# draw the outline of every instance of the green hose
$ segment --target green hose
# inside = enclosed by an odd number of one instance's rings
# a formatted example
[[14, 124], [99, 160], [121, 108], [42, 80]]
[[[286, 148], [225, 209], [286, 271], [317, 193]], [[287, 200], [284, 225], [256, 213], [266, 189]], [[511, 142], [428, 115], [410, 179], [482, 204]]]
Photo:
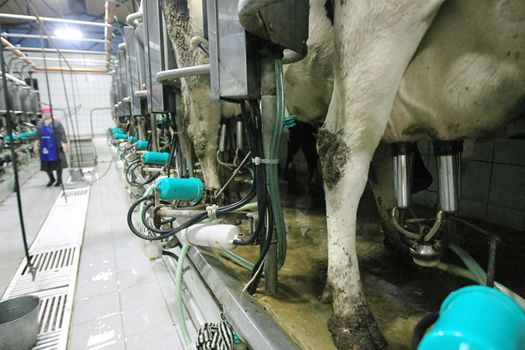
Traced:
[[188, 331], [184, 315], [182, 300], [182, 276], [185, 258], [191, 246], [189, 244], [185, 244], [182, 248], [178, 261], [176, 271], [175, 281], [176, 285], [175, 295], [175, 299], [177, 315], [181, 330], [184, 340], [187, 345], [191, 343], [191, 338]]
[[[278, 268], [280, 269], [284, 264], [286, 257], [286, 233], [282, 208], [280, 202], [280, 198], [278, 172], [278, 164], [268, 164], [268, 187], [270, 198], [276, 229], [278, 260]], [[284, 90], [283, 81], [282, 60], [275, 60], [274, 68], [276, 83], [276, 119], [273, 125], [272, 139], [270, 149], [269, 159], [277, 159], [280, 146], [281, 136], [283, 127], [284, 113]]]
[[225, 250], [221, 252], [223, 256], [233, 261], [233, 262], [249, 271], [253, 271], [254, 264], [249, 261], [246, 259], [228, 250]]
[[241, 207], [232, 211], [233, 212], [249, 211], [253, 211], [257, 209], [258, 207], [258, 203], [256, 202], [250, 202], [252, 203], [248, 203]]

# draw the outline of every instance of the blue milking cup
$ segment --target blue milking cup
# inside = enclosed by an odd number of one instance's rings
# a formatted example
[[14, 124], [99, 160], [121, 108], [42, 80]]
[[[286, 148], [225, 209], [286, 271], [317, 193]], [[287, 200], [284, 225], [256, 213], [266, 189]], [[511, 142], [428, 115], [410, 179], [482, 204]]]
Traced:
[[437, 321], [420, 343], [418, 350], [446, 350], [450, 349], [459, 350], [525, 350], [525, 313], [516, 302], [506, 295], [494, 289], [483, 286], [468, 286], [460, 289], [450, 294], [443, 303], [440, 309], [440, 315]]
[[204, 186], [201, 180], [197, 178], [163, 178], [157, 182], [157, 187], [159, 191], [160, 199], [169, 201], [178, 200], [190, 201], [194, 202], [199, 200], [202, 198], [204, 190]]

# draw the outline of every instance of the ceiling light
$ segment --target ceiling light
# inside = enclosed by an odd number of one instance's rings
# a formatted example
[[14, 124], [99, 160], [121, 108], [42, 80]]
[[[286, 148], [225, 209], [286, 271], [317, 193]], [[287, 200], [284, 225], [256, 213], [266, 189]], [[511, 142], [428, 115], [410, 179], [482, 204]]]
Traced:
[[57, 37], [61, 39], [72, 40], [78, 40], [83, 38], [83, 34], [79, 31], [74, 29], [66, 28], [61, 28], [63, 29], [58, 29], [54, 32]]

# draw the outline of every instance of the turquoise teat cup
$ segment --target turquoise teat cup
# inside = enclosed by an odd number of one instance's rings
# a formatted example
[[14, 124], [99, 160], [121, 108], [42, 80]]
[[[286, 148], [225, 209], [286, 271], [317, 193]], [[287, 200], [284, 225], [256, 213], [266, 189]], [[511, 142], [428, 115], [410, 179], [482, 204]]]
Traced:
[[506, 295], [494, 289], [482, 286], [468, 286], [460, 289], [452, 293], [446, 298], [441, 307], [439, 319], [425, 336], [419, 345], [418, 350], [444, 350], [448, 349], [461, 350], [525, 350], [525, 314], [518, 304]]

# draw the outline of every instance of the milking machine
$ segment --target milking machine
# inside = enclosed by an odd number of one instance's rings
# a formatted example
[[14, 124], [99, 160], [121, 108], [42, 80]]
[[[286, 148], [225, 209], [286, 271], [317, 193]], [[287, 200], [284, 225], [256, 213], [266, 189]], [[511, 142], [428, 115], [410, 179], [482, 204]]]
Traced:
[[[8, 52], [3, 52], [7, 56], [6, 63], [7, 72], [5, 74], [6, 80], [6, 84], [0, 84], [0, 94], [4, 96], [5, 85], [7, 88], [7, 95], [10, 101], [10, 121], [12, 125], [11, 133], [8, 132], [8, 113], [5, 98], [2, 97], [0, 104], [0, 138], [1, 146], [0, 153], [1, 173], [5, 174], [8, 166], [12, 164], [13, 156], [11, 149], [12, 145], [19, 166], [28, 164], [33, 157], [32, 155], [33, 143], [37, 137], [36, 124], [35, 120], [36, 116], [40, 114], [40, 109], [38, 97], [38, 91], [33, 87], [20, 78], [24, 77], [22, 73], [12, 71], [12, 66], [20, 63], [27, 64]], [[32, 83], [30, 71], [28, 81]], [[13, 75], [14, 74], [19, 74], [20, 79]], [[27, 67], [23, 66], [22, 70]]]
[[[494, 281], [496, 243], [497, 239], [475, 225], [462, 222], [490, 237], [489, 263], [486, 273], [469, 254], [446, 237], [447, 225], [458, 211], [461, 188], [461, 163], [462, 141], [434, 141], [434, 153], [437, 159], [438, 191], [438, 211], [432, 225], [424, 225], [427, 219], [407, 218], [411, 206], [412, 162], [415, 144], [406, 142], [392, 143], [392, 149], [394, 176], [394, 191], [395, 205], [391, 213], [392, 222], [409, 248], [413, 261], [420, 266], [437, 268], [462, 277], [468, 278], [481, 285], [462, 288], [450, 294], [441, 305], [440, 311], [428, 315], [422, 319], [415, 329], [412, 343], [414, 349], [426, 350], [443, 349], [521, 349], [525, 341], [525, 300], [507, 288]], [[462, 261], [468, 269], [441, 262], [443, 250], [447, 245]]]
[[[411, 186], [413, 180], [412, 173], [412, 160], [415, 144], [407, 142], [392, 143], [392, 151], [394, 175], [394, 191], [395, 205], [391, 212], [392, 222], [404, 239], [405, 243], [410, 247], [410, 252], [415, 263], [422, 266], [434, 267], [439, 264], [444, 246], [443, 241], [443, 229], [446, 225], [447, 219], [455, 214], [459, 209], [459, 205], [461, 177], [461, 163], [462, 141], [434, 141], [434, 152], [437, 158], [437, 169], [439, 185], [439, 193], [438, 210], [432, 226], [424, 225], [425, 219], [407, 219], [406, 217], [411, 205], [410, 197], [412, 193]], [[413, 230], [412, 227], [417, 227], [417, 231]]]
[[[122, 28], [125, 43], [119, 45], [118, 57], [113, 74], [112, 97], [116, 127], [108, 130], [108, 142], [119, 156], [129, 186], [140, 190], [140, 194], [128, 210], [127, 221], [132, 232], [170, 255], [175, 246], [181, 247], [178, 258], [176, 284], [180, 289], [183, 262], [186, 254], [193, 255], [191, 247], [202, 249], [218, 249], [219, 253], [251, 271], [251, 278], [243, 288], [251, 294], [255, 292], [263, 275], [267, 294], [275, 294], [277, 287], [277, 272], [284, 264], [286, 253], [285, 227], [280, 204], [278, 181], [278, 154], [284, 116], [284, 94], [282, 76], [282, 64], [306, 56], [306, 40], [308, 32], [308, 2], [268, 1], [204, 0], [204, 33], [192, 39], [192, 50], [203, 50], [211, 63], [193, 67], [178, 67], [158, 0], [142, 0], [139, 12], [127, 16], [127, 26]], [[184, 121], [180, 117], [181, 78], [202, 74], [210, 74], [211, 94], [220, 105], [226, 102], [237, 104], [241, 111], [238, 116], [220, 121], [216, 158], [219, 165], [220, 188], [210, 188], [201, 176], [202, 171], [189, 142], [184, 142]], [[237, 246], [256, 246], [260, 254], [255, 262], [250, 262], [232, 252]], [[281, 349], [292, 347], [286, 335], [264, 341], [279, 342]], [[182, 332], [186, 341], [190, 341], [183, 316], [180, 312]], [[245, 336], [252, 331], [237, 320], [235, 326], [243, 330]], [[260, 337], [265, 331], [260, 330], [252, 337]], [[228, 303], [221, 294], [220, 303]]]

